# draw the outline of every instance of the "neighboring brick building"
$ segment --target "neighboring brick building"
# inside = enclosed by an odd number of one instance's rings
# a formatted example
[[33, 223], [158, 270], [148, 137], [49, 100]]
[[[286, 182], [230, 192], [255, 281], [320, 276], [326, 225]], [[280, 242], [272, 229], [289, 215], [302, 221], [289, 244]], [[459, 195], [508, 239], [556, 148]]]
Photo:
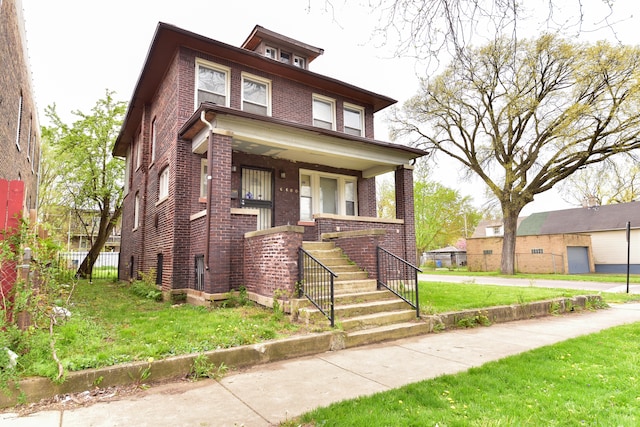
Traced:
[[[613, 273], [625, 273], [627, 268], [628, 247], [626, 225], [630, 223], [629, 241], [630, 245], [629, 271], [634, 274], [640, 273], [640, 202], [627, 203], [535, 213], [519, 220], [516, 241], [516, 271], [526, 273], [586, 273], [590, 272]], [[499, 271], [502, 247], [502, 236], [486, 237], [485, 231], [500, 229], [499, 223], [480, 223], [472, 238], [467, 240], [467, 254], [469, 269], [473, 271]]]
[[[320, 240], [330, 232], [340, 241], [342, 232], [357, 231], [358, 239], [371, 234], [371, 241], [416, 264], [411, 162], [425, 152], [373, 139], [374, 113], [397, 101], [310, 71], [309, 64], [324, 51], [257, 26], [241, 47], [234, 47], [161, 22], [158, 26], [113, 153], [127, 159], [126, 186], [123, 212], [120, 276], [123, 280], [156, 268], [164, 292], [186, 289], [215, 294], [246, 286], [250, 291], [267, 296], [277, 289], [293, 291], [296, 281], [298, 248], [303, 240]], [[395, 170], [397, 220], [376, 219], [375, 176]]]
[[2, 65], [0, 69], [0, 136], [0, 178], [10, 181], [17, 180], [24, 182], [24, 191], [23, 208], [25, 214], [37, 208], [38, 179], [40, 152], [40, 134], [37, 113], [32, 86], [32, 82], [28, 59], [27, 46], [21, 0], [1, 0], [0, 5], [0, 57]]

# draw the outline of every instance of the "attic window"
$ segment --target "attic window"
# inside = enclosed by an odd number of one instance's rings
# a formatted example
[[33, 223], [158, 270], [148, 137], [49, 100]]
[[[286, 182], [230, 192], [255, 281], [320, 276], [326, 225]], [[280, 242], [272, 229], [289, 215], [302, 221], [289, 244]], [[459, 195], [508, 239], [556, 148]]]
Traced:
[[289, 64], [291, 63], [291, 55], [290, 53], [282, 52], [281, 50], [280, 55], [280, 62], [286, 63]]
[[268, 45], [265, 49], [265, 56], [272, 59], [276, 59], [277, 55], [277, 49], [272, 47], [268, 47]]
[[294, 55], [294, 66], [301, 68], [306, 68], [306, 63], [305, 58], [304, 58]]

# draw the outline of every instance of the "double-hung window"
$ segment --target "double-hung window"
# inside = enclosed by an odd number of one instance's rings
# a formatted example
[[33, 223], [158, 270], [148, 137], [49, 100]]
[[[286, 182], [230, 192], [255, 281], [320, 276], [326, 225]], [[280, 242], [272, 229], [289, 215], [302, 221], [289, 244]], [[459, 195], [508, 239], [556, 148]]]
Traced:
[[318, 95], [313, 95], [313, 125], [324, 129], [335, 130], [335, 100]]
[[247, 112], [264, 115], [271, 115], [271, 81], [250, 74], [242, 73], [242, 109]]
[[169, 193], [169, 167], [165, 167], [162, 171], [159, 177], [158, 201], [161, 201], [167, 198]]
[[357, 215], [357, 178], [352, 176], [341, 175], [305, 170], [300, 170], [300, 220], [305, 221], [309, 221], [313, 220], [313, 214], [322, 213], [351, 216]]
[[350, 135], [359, 136], [363, 136], [364, 122], [364, 109], [360, 107], [354, 105], [350, 105], [345, 103], [343, 110], [344, 128], [344, 132]]
[[209, 102], [224, 106], [229, 106], [229, 85], [230, 68], [199, 59], [196, 62], [196, 95], [195, 104], [196, 109], [202, 102]]

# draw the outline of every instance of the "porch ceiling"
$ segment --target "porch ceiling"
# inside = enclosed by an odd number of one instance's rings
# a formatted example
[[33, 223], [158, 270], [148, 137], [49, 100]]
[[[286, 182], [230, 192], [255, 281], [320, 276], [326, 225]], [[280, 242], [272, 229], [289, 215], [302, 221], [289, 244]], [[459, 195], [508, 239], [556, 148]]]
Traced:
[[[426, 154], [421, 150], [364, 138], [350, 136], [341, 132], [329, 131], [310, 126], [299, 125], [245, 113], [240, 115], [236, 109], [227, 114], [220, 111], [214, 112], [208, 111], [206, 117], [214, 128], [214, 132], [232, 135], [232, 149], [242, 152], [292, 161], [362, 171], [364, 177], [372, 177], [393, 170], [398, 166], [409, 163], [414, 159]], [[186, 124], [180, 132], [181, 138], [192, 141], [192, 152], [201, 154], [207, 151], [208, 128], [201, 120]]]

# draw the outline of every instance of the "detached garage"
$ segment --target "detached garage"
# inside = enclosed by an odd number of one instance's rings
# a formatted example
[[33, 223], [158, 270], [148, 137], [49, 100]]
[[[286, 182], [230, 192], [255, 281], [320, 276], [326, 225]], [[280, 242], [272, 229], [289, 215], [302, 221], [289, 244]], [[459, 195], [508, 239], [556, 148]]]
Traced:
[[[630, 270], [631, 274], [640, 274], [640, 202], [628, 203], [536, 213], [524, 218], [519, 221], [516, 244], [516, 270], [522, 272], [549, 272], [579, 274], [592, 272], [603, 273], [626, 273], [627, 263], [627, 247], [626, 230], [627, 222], [631, 223], [630, 241], [631, 245]], [[499, 269], [502, 244], [502, 237], [468, 238], [467, 253], [469, 268], [478, 271], [493, 271]]]

